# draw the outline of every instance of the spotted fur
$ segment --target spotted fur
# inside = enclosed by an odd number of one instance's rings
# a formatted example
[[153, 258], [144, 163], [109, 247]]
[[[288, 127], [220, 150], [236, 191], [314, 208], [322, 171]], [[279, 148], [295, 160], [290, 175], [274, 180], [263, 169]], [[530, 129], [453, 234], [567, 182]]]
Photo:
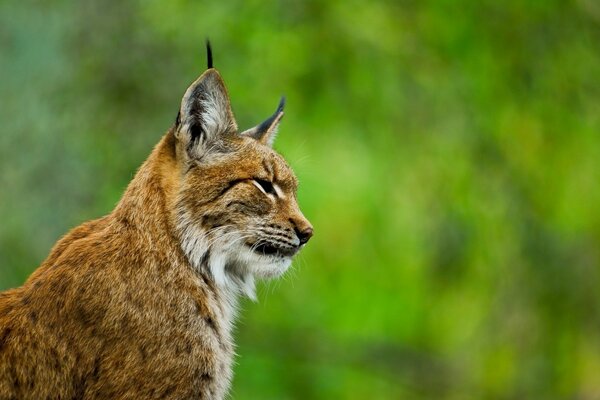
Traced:
[[273, 278], [285, 272], [293, 257], [312, 235], [312, 227], [300, 211], [296, 199], [296, 178], [284, 159], [269, 147], [283, 113], [282, 108], [268, 122], [239, 134], [224, 84], [217, 70], [210, 68], [192, 84], [183, 97], [176, 123], [161, 140], [141, 167], [111, 214], [73, 229], [54, 246], [48, 257], [21, 287], [0, 293], [0, 399], [223, 399], [230, 388], [234, 350], [232, 331], [240, 294], [255, 299], [254, 278]]

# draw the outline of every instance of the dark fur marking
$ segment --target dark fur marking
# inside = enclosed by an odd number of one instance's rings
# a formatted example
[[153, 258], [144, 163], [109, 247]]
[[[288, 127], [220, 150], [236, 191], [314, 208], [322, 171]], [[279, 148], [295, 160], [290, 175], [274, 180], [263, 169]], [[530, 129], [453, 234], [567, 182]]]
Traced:
[[176, 386], [172, 385], [168, 387], [167, 387], [163, 393], [162, 393], [161, 397], [164, 398], [169, 395], [173, 393], [176, 389]]
[[234, 179], [236, 180], [229, 181], [226, 187], [220, 191], [219, 195], [215, 197], [214, 201], [215, 200], [222, 196], [228, 191], [238, 184], [242, 182], [244, 182], [248, 180], [246, 179]]
[[208, 316], [206, 318], [205, 316], [205, 321], [208, 326], [216, 333], [218, 333], [218, 331], [215, 323], [212, 317]]
[[100, 358], [96, 358], [94, 362], [94, 367], [90, 375], [91, 379], [94, 381], [98, 381], [100, 374], [100, 362], [101, 362]]
[[31, 299], [31, 295], [29, 293], [27, 294], [26, 294], [22, 297], [21, 302], [22, 305], [28, 305], [30, 303]]
[[131, 330], [131, 320], [128, 318], [122, 318], [120, 322], [120, 328], [122, 332], [127, 332]]
[[210, 286], [209, 282], [204, 274], [201, 275], [204, 283], [208, 286]]
[[61, 366], [59, 354], [56, 349], [52, 348], [50, 350], [50, 357], [53, 363], [53, 367], [60, 370], [60, 364]]
[[86, 381], [85, 376], [80, 377], [74, 376], [73, 377], [73, 382], [74, 394], [72, 398], [74, 400], [83, 399], [84, 397], [85, 392], [86, 388]]
[[[211, 255], [210, 250], [210, 249], [203, 254], [200, 260], [200, 265], [205, 266], [207, 266]], [[206, 284], [206, 279], [203, 274], [202, 276]]]
[[75, 308], [74, 312], [74, 316], [77, 321], [79, 321], [80, 324], [85, 327], [93, 325], [97, 325], [94, 323], [96, 322], [93, 314], [87, 310], [85, 308], [82, 304], [78, 304]]
[[0, 352], [4, 346], [7, 342], [10, 334], [12, 330], [12, 328], [8, 327], [7, 329], [6, 327], [2, 333], [0, 333]]
[[131, 227], [132, 226], [130, 220], [126, 217], [128, 216], [122, 216], [119, 220], [120, 223], [127, 229]]
[[27, 390], [29, 391], [33, 391], [35, 387], [35, 369], [34, 371], [33, 369], [32, 374], [27, 381]]
[[17, 371], [16, 370], [14, 366], [11, 368], [10, 369], [10, 373], [12, 381], [13, 386], [15, 390], [19, 390], [20, 388], [21, 383], [18, 377]]
[[246, 208], [252, 208], [255, 206], [251, 203], [239, 200], [234, 200], [236, 201], [231, 201], [226, 204], [227, 209], [228, 208], [235, 205], [239, 205]]
[[142, 345], [138, 347], [138, 349], [140, 353], [142, 361], [146, 361], [148, 356], [148, 353], [144, 345]]
[[293, 240], [293, 237], [284, 233], [280, 232], [270, 232], [265, 230], [259, 229], [259, 232], [263, 233], [271, 238], [274, 238], [281, 239], [287, 244], [291, 244], [290, 241]]
[[214, 282], [208, 277], [207, 278], [206, 274], [202, 273], [201, 275], [204, 283], [207, 287], [210, 292], [214, 293], [216, 289], [215, 286]]
[[192, 149], [201, 139], [206, 139], [206, 132], [202, 123], [203, 123], [202, 117], [203, 111], [202, 102], [205, 96], [205, 86], [201, 83], [194, 88], [190, 96], [189, 103], [189, 108], [186, 116], [186, 120], [189, 120], [189, 131], [191, 138], [190, 142], [188, 146], [188, 151]]
[[37, 322], [38, 316], [37, 318], [37, 313], [34, 311], [30, 311], [29, 315], [28, 315], [30, 320], [35, 324]]
[[226, 213], [216, 213], [214, 214], [208, 214], [203, 216], [201, 224], [202, 222], [203, 227], [208, 228], [214, 228], [222, 225], [227, 222], [229, 221], [222, 219], [226, 217]]
[[54, 291], [54, 295], [56, 295], [56, 297], [60, 298], [64, 297], [65, 293], [66, 292], [69, 285], [69, 282], [66, 280], [55, 280], [52, 284], [51, 290], [52, 289]]
[[203, 126], [197, 122], [194, 122], [190, 125], [189, 130], [191, 136], [190, 147], [190, 148], [194, 146], [200, 139], [201, 137], [204, 138], [205, 134], [205, 132]]
[[200, 376], [200, 380], [206, 383], [212, 381], [213, 378], [212, 377], [209, 373], [202, 373]]

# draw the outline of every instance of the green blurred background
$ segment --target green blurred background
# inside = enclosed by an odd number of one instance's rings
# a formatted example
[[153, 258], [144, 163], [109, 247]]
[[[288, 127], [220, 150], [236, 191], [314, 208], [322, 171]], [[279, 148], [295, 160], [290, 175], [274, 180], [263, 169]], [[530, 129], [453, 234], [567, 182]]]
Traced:
[[245, 302], [236, 333], [239, 345], [232, 399], [600, 399], [600, 3], [595, 0], [563, 1], [346, 1], [266, 2], [118, 1], [0, 1], [0, 290], [20, 285], [44, 258], [55, 241], [72, 227], [110, 212], [136, 170], [174, 120], [184, 89], [205, 69], [204, 40], [208, 35], [213, 43], [215, 63], [226, 80], [240, 127], [250, 127], [272, 113], [282, 92], [288, 96], [287, 111], [276, 146], [294, 168], [301, 182], [299, 200], [317, 233], [284, 279], [259, 286], [259, 304]]

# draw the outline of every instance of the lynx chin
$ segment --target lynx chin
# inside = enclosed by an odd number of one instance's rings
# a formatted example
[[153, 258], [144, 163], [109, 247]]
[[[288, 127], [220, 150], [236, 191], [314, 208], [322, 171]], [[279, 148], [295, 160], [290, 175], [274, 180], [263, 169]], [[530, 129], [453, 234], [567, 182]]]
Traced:
[[109, 214], [73, 229], [54, 246], [48, 257], [21, 287], [0, 293], [0, 399], [222, 399], [227, 395], [232, 377], [234, 350], [232, 331], [239, 296], [255, 299], [255, 279], [278, 277], [286, 271], [293, 258], [312, 236], [313, 228], [300, 211], [296, 198], [297, 180], [284, 159], [271, 148], [283, 114], [284, 98], [271, 118], [250, 129], [239, 131], [233, 115], [227, 91], [219, 72], [213, 68], [210, 47], [207, 43], [208, 69], [185, 91], [175, 123], [162, 138], [139, 169], [114, 210]]

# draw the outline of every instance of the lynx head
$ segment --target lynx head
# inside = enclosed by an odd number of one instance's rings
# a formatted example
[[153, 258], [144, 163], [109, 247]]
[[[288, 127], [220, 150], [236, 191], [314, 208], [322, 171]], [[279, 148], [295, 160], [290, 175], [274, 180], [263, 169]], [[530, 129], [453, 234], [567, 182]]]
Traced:
[[279, 124], [283, 115], [284, 101], [283, 97], [274, 115], [255, 127], [239, 133], [227, 91], [219, 72], [213, 68], [210, 46], [208, 46], [208, 69], [188, 88], [183, 97], [174, 130], [176, 141], [176, 156], [181, 174], [181, 186], [176, 203], [176, 221], [182, 247], [191, 264], [196, 268], [211, 273], [217, 284], [243, 293], [254, 299], [254, 277], [265, 278], [280, 276], [289, 266], [293, 257], [312, 236], [313, 228], [300, 211], [296, 198], [297, 182], [293, 172], [284, 159], [271, 148]]

